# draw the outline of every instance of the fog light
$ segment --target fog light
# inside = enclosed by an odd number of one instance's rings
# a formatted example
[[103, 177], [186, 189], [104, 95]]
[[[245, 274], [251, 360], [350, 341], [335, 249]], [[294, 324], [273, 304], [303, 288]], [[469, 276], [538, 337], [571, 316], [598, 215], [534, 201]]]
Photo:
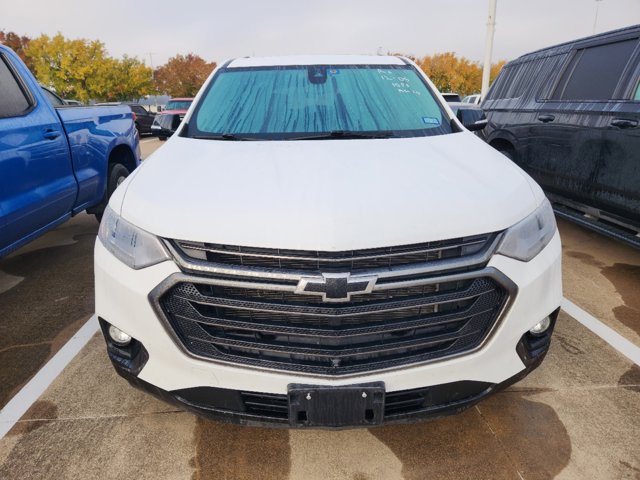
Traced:
[[131, 341], [132, 337], [126, 333], [114, 326], [110, 324], [108, 331], [109, 335], [113, 341], [115, 343], [120, 346], [124, 346], [128, 345]]
[[543, 334], [547, 331], [551, 324], [551, 318], [549, 317], [545, 317], [545, 318], [533, 326], [528, 332], [534, 335], [539, 335]]

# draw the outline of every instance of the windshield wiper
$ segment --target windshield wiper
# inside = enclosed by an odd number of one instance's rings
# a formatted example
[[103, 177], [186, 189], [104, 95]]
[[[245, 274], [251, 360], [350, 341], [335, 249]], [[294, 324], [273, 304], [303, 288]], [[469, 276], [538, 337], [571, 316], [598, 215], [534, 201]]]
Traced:
[[328, 133], [321, 133], [308, 135], [297, 137], [291, 137], [286, 140], [312, 140], [335, 139], [371, 139], [388, 138], [396, 136], [392, 131], [355, 132], [351, 131], [336, 130]]
[[190, 136], [190, 138], [198, 139], [213, 140], [239, 141], [246, 141], [255, 140], [254, 138], [238, 136], [234, 134], [226, 133], [221, 134], [203, 135]]

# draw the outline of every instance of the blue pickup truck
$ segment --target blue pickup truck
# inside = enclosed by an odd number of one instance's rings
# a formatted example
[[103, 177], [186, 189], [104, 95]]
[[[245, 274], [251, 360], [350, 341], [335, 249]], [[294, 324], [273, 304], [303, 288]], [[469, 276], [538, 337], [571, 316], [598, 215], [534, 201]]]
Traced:
[[129, 106], [105, 106], [95, 107], [53, 106], [37, 81], [13, 51], [0, 44], [0, 258], [84, 210], [100, 217], [112, 192], [140, 163], [139, 141]]

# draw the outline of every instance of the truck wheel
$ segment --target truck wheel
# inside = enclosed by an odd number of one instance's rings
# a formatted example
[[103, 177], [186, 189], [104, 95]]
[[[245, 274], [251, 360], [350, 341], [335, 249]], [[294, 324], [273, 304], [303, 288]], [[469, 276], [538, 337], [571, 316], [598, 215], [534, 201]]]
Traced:
[[166, 141], [167, 139], [167, 137], [165, 136], [160, 136], [157, 138], [161, 141]]
[[107, 180], [107, 188], [105, 194], [105, 198], [102, 203], [100, 210], [94, 212], [96, 219], [100, 222], [109, 199], [118, 186], [127, 178], [130, 173], [127, 167], [119, 163], [109, 165], [109, 172]]

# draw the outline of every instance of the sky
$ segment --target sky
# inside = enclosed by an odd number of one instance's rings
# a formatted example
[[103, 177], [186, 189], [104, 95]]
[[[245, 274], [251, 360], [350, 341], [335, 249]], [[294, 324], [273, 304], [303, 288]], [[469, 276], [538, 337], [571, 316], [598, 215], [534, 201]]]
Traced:
[[[225, 0], [154, 0], [0, 0], [0, 29], [34, 37], [44, 33], [52, 36], [58, 32], [69, 38], [97, 39], [103, 42], [111, 55], [118, 57], [127, 54], [158, 66], [177, 54], [195, 53], [210, 61], [222, 61], [228, 58], [242, 56], [331, 53], [374, 54], [378, 52], [398, 52], [418, 56], [451, 51], [475, 61], [483, 60], [489, 0], [320, 0]], [[597, 10], [596, 33], [640, 23], [640, 0], [497, 0], [496, 27], [492, 60], [512, 59], [530, 51], [593, 34]]]

